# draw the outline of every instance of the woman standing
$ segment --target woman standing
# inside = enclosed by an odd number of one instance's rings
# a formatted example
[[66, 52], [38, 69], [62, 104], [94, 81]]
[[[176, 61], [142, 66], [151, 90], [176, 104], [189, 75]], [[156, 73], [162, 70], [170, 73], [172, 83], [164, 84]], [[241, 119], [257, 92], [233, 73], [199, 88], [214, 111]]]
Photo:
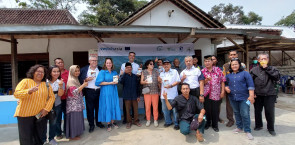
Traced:
[[229, 70], [230, 74], [226, 75], [226, 85], [225, 90], [229, 95], [230, 103], [234, 111], [236, 122], [237, 128], [232, 131], [236, 133], [242, 132], [243, 129], [246, 134], [249, 140], [253, 140], [254, 138], [251, 133], [251, 129], [250, 126], [251, 122], [250, 117], [250, 104], [254, 104], [254, 84], [251, 75], [241, 67], [241, 62], [239, 59], [235, 58], [231, 60]]
[[71, 139], [74, 140], [79, 140], [85, 129], [84, 122], [83, 109], [85, 108], [83, 98], [82, 89], [88, 85], [88, 82], [85, 82], [81, 85], [78, 79], [78, 77], [80, 73], [80, 67], [76, 65], [72, 65], [70, 68], [69, 73], [67, 85], [67, 92], [68, 96], [67, 100], [66, 113], [67, 120], [66, 121], [66, 137]]
[[118, 129], [118, 125], [113, 121], [116, 120], [121, 120], [121, 116], [119, 102], [117, 87], [118, 81], [118, 75], [116, 71], [114, 71], [114, 69], [113, 62], [111, 58], [106, 58], [102, 70], [100, 71], [95, 83], [96, 86], [100, 86], [101, 90], [100, 91], [99, 105], [98, 120], [100, 122], [108, 122], [107, 131], [111, 131], [113, 127]]
[[143, 92], [144, 94], [144, 98], [146, 114], [146, 118], [147, 120], [146, 125], [147, 127], [150, 126], [151, 120], [151, 105], [153, 105], [154, 127], [158, 127], [158, 113], [159, 93], [158, 78], [159, 74], [157, 70], [155, 69], [154, 68], [154, 62], [151, 60], [147, 60], [145, 63], [145, 67], [148, 69], [145, 69], [142, 73], [140, 82], [145, 90], [150, 90], [147, 92]]
[[22, 80], [17, 86], [14, 93], [15, 98], [19, 99], [19, 102], [16, 108], [15, 117], [17, 117], [18, 122], [19, 138], [21, 145], [43, 145], [42, 136], [47, 124], [47, 119], [44, 118], [52, 108], [55, 98], [51, 86], [47, 88], [44, 77], [46, 70], [44, 66], [38, 64], [31, 67], [27, 73], [27, 78]]
[[[49, 139], [49, 144], [53, 145], [57, 144], [54, 138], [56, 136], [60, 137], [61, 136], [62, 136], [61, 124], [62, 118], [61, 98], [61, 97], [64, 93], [65, 88], [65, 84], [64, 83], [62, 78], [61, 80], [61, 73], [59, 67], [55, 65], [53, 65], [49, 67], [47, 75], [47, 81], [51, 86], [55, 95], [55, 102], [53, 106], [53, 108], [56, 114], [56, 116], [54, 120], [49, 120], [49, 136], [48, 141]], [[47, 128], [44, 136], [46, 137]]]

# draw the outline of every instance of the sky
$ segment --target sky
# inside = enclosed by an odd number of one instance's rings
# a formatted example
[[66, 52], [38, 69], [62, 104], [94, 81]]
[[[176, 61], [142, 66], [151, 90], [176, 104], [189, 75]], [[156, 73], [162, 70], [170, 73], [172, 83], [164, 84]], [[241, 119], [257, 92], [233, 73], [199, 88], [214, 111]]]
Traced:
[[[295, 9], [295, 0], [190, 0], [191, 2], [201, 9], [206, 12], [210, 11], [212, 6], [222, 3], [228, 4], [230, 3], [234, 5], [235, 6], [243, 6], [243, 9], [246, 14], [251, 11], [252, 11], [263, 17], [262, 21], [262, 25], [273, 25], [283, 17], [286, 16], [290, 15]], [[15, 8], [18, 6], [17, 5], [14, 0], [0, 0], [0, 8]], [[87, 8], [86, 7], [85, 5], [81, 5], [80, 7], [79, 5], [77, 12], [73, 14], [76, 19], [80, 13]]]

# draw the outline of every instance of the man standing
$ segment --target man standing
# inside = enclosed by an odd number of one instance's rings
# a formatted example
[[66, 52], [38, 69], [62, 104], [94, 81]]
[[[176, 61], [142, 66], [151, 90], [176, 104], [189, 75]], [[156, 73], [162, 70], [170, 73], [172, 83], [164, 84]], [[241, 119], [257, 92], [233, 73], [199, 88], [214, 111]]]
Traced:
[[[225, 125], [228, 127], [230, 127], [234, 125], [233, 110], [231, 106], [230, 101], [228, 95], [226, 95], [226, 109], [227, 119], [229, 120], [227, 124]], [[238, 58], [238, 54], [236, 50], [231, 50], [230, 52], [229, 50], [228, 56], [229, 60], [235, 59], [233, 58]], [[229, 71], [230, 65], [230, 61], [229, 62], [224, 64], [223, 67], [223, 75], [225, 76], [230, 73]], [[242, 66], [245, 70], [246, 68], [246, 67], [244, 63], [242, 63]]]
[[204, 101], [204, 81], [205, 79], [200, 69], [194, 67], [193, 64], [193, 58], [190, 56], [186, 56], [185, 58], [185, 62], [186, 68], [182, 71], [180, 75], [181, 81], [183, 83], [188, 83], [190, 86], [190, 94], [193, 96], [197, 96], [201, 103], [205, 102]]
[[[169, 60], [166, 60], [163, 62], [164, 66], [164, 72], [161, 72], [159, 78], [159, 83], [161, 83], [161, 94], [162, 110], [164, 114], [165, 122], [164, 127], [170, 127], [168, 126], [172, 125], [171, 112], [167, 107], [164, 98], [163, 93], [164, 91], [168, 93], [168, 101], [171, 102], [177, 95], [178, 97], [177, 85], [179, 84], [180, 80], [178, 72], [174, 69], [171, 69], [171, 65]], [[174, 127], [175, 130], [178, 130], [179, 128], [178, 122], [177, 113], [176, 109], [173, 109]]]
[[262, 111], [264, 106], [266, 120], [267, 122], [267, 128], [270, 134], [274, 136], [276, 135], [276, 133], [274, 129], [275, 116], [274, 111], [275, 113], [275, 105], [274, 105], [276, 101], [277, 93], [275, 89], [275, 82], [279, 81], [280, 77], [280, 73], [279, 72], [275, 67], [271, 66], [268, 65], [269, 59], [269, 55], [265, 53], [263, 53], [258, 55], [258, 61], [260, 65], [253, 68], [252, 69], [250, 73], [253, 79], [255, 87], [255, 97], [254, 95], [255, 100], [254, 104], [255, 114], [255, 126], [254, 130], [258, 131], [262, 129], [263, 125], [262, 120]]
[[202, 102], [201, 104], [197, 98], [197, 97], [190, 95], [190, 88], [189, 84], [185, 83], [181, 84], [181, 89], [182, 95], [177, 96], [173, 101], [169, 101], [167, 97], [167, 92], [164, 92], [163, 97], [164, 95], [166, 105], [169, 110], [173, 109], [172, 108], [176, 109], [179, 113], [180, 131], [182, 134], [187, 135], [189, 134], [191, 129], [192, 129], [191, 124], [191, 122], [195, 119], [199, 120], [198, 121], [198, 126], [193, 127], [193, 128], [196, 132], [196, 137], [199, 142], [203, 142], [204, 141], [203, 137], [201, 133], [205, 134], [204, 133], [204, 130], [206, 122], [206, 120], [204, 120], [205, 116], [204, 117], [205, 111]]
[[83, 89], [83, 94], [85, 95], [86, 107], [87, 114], [87, 118], [89, 125], [89, 132], [91, 133], [93, 132], [95, 127], [94, 120], [95, 120], [97, 126], [101, 128], [104, 128], [104, 125], [100, 122], [98, 122], [98, 114], [99, 102], [100, 88], [96, 86], [95, 85], [96, 78], [98, 75], [101, 68], [102, 67], [98, 66], [98, 58], [93, 56], [90, 56], [89, 59], [89, 64], [91, 65], [88, 65], [82, 68], [81, 69], [80, 73], [79, 78], [80, 83], [83, 84], [84, 80], [88, 82], [88, 86]]
[[[64, 62], [62, 58], [57, 58], [53, 60], [55, 61], [54, 62], [56, 66], [58, 66], [61, 72], [61, 77], [63, 80], [65, 84], [66, 87], [67, 85], [68, 78], [69, 72], [69, 71], [64, 68]], [[66, 103], [67, 95], [65, 92], [62, 97], [61, 95], [61, 103], [62, 111], [64, 115], [63, 118], [64, 118], [63, 129], [64, 134], [66, 130], [66, 123], [65, 125], [66, 119]], [[59, 140], [63, 138], [63, 136], [61, 135], [57, 135], [56, 139]]]
[[[130, 60], [127, 62], [131, 63], [132, 67], [132, 73], [138, 76], [141, 74], [141, 70], [140, 66], [136, 63], [134, 62], [136, 54], [134, 53], [136, 52], [129, 52], [128, 59]], [[123, 114], [124, 115], [123, 124], [125, 124], [127, 120], [126, 120], [127, 118], [126, 113], [126, 109], [124, 109], [126, 107], [125, 105], [125, 101], [123, 97]], [[127, 63], [123, 63], [121, 66], [120, 74], [123, 74], [125, 71], [125, 64]], [[131, 113], [132, 111], [132, 118], [134, 118], [134, 114], [132, 110]], [[138, 77], [138, 81], [140, 81], [139, 79]]]
[[176, 69], [180, 75], [181, 72], [180, 63], [180, 62], [178, 58], [175, 58], [173, 62], [173, 69]]
[[198, 65], [198, 59], [196, 55], [191, 56], [193, 57], [193, 65], [194, 67], [199, 69], [199, 70], [203, 69], [203, 66]]
[[119, 81], [123, 86], [123, 91], [122, 96], [124, 100], [126, 108], [122, 108], [125, 109], [127, 110], [126, 111], [127, 123], [126, 128], [129, 129], [131, 128], [132, 120], [130, 113], [131, 106], [133, 107], [134, 119], [133, 125], [134, 124], [139, 127], [141, 127], [141, 124], [139, 123], [138, 114], [138, 103], [140, 100], [139, 87], [139, 83], [136, 75], [132, 73], [132, 66], [130, 62], [126, 62], [125, 65], [125, 72], [121, 72]]
[[257, 66], [259, 66], [258, 61], [256, 57], [255, 55], [252, 60], [252, 63], [249, 67], [250, 72], [252, 69], [253, 68]]
[[204, 106], [206, 111], [207, 123], [205, 128], [208, 129], [212, 124], [212, 127], [215, 132], [219, 132], [218, 124], [219, 116], [219, 112], [220, 100], [224, 97], [224, 93], [225, 83], [224, 83], [226, 80], [221, 70], [217, 67], [213, 66], [212, 55], [204, 56], [204, 60], [205, 68], [201, 70], [205, 78], [204, 94], [205, 98]]

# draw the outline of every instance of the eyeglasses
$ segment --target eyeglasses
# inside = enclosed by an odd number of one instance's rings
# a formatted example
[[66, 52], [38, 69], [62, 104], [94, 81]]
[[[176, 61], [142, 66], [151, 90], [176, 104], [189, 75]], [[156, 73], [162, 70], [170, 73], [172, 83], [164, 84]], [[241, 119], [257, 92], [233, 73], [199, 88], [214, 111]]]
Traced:
[[148, 64], [151, 65], [155, 65], [152, 63]]
[[44, 74], [44, 72], [42, 71], [35, 71], [38, 73]]

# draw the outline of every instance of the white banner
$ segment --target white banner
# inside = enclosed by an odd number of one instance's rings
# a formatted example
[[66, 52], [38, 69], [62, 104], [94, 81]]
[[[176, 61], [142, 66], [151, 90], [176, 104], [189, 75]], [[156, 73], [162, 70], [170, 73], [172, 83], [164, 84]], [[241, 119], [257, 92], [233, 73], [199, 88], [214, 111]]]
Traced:
[[194, 50], [193, 43], [189, 43], [171, 44], [132, 44], [112, 43], [98, 43], [98, 56], [128, 56], [129, 52], [135, 52], [137, 57], [138, 56], [183, 56], [194, 55]]

